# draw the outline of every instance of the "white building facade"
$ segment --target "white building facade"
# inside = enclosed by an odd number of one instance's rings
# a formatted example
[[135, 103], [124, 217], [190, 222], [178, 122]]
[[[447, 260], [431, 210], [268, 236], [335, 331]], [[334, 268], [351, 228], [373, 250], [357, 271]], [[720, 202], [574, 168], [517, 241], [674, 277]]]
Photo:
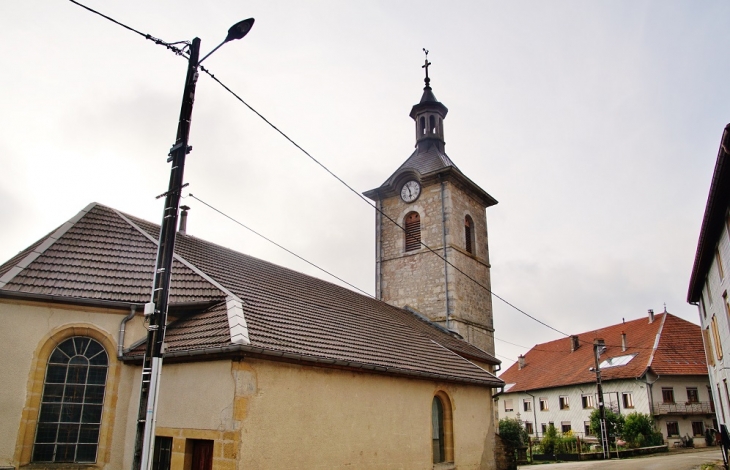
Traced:
[[605, 407], [624, 416], [634, 412], [650, 415], [670, 446], [688, 436], [693, 438], [696, 446], [705, 445], [704, 436], [706, 429], [718, 427], [714, 417], [714, 401], [704, 362], [700, 329], [695, 325], [665, 312], [655, 316], [651, 313], [648, 319], [639, 319], [547, 343], [537, 345], [501, 376], [506, 383], [503, 393], [498, 396], [497, 410], [499, 418], [520, 419], [531, 437], [542, 437], [551, 423], [561, 433], [571, 432], [581, 438], [596, 439], [590, 430], [590, 414], [599, 407], [595, 373], [590, 370], [594, 363], [592, 341], [601, 337], [607, 346], [601, 356], [602, 385]]
[[726, 357], [730, 349], [730, 306], [728, 295], [730, 288], [730, 216], [728, 212], [730, 201], [730, 137], [728, 124], [723, 133], [709, 192], [688, 293], [688, 302], [698, 307], [712, 392], [716, 406], [716, 418], [719, 423], [727, 425], [730, 418], [730, 395], [728, 381], [730, 381], [730, 358]]

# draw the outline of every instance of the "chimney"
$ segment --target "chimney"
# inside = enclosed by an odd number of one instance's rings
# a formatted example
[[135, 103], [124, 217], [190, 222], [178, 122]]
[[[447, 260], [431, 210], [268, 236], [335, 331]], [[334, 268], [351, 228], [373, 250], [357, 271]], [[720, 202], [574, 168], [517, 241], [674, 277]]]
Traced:
[[524, 355], [519, 355], [518, 358], [518, 370], [522, 370], [525, 366], [525, 359]]
[[186, 234], [186, 229], [188, 212], [191, 208], [183, 204], [183, 206], [179, 206], [182, 211], [180, 215], [179, 227], [178, 232], [184, 234]]
[[622, 331], [621, 336], [622, 351], [626, 351], [627, 347], [626, 338], [626, 333]]
[[571, 335], [570, 340], [571, 338], [571, 352], [573, 352], [578, 349], [580, 345], [579, 338], [577, 335]]
[[654, 313], [653, 309], [649, 309], [648, 311], [649, 323], [653, 323], [654, 319]]

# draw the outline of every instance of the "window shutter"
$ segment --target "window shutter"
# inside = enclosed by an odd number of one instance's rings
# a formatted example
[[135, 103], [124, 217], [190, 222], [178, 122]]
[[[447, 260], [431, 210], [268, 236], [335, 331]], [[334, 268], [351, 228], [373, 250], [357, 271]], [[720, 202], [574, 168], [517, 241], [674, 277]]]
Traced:
[[405, 251], [411, 251], [419, 249], [421, 244], [421, 236], [420, 217], [417, 212], [412, 212], [407, 214], [405, 220]]

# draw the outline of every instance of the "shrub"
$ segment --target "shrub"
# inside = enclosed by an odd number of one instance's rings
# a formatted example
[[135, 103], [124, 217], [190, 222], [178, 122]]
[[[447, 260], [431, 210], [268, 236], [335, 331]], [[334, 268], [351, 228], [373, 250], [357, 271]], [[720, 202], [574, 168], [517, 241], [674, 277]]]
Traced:
[[558, 442], [557, 431], [554, 425], [550, 424], [547, 429], [540, 443], [541, 445], [543, 454], [552, 455], [556, 453], [556, 449]]
[[652, 445], [656, 433], [653, 420], [649, 415], [641, 413], [635, 412], [626, 416], [622, 434], [623, 439], [632, 447], [638, 447]]
[[528, 435], [521, 422], [516, 419], [505, 418], [500, 420], [498, 425], [499, 429], [499, 435], [511, 446], [516, 448], [526, 445], [528, 439]]

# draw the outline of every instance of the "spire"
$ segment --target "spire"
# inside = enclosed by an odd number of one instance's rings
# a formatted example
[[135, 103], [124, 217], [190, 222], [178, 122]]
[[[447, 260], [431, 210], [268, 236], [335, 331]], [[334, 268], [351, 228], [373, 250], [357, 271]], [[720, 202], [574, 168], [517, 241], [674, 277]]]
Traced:
[[429, 68], [431, 64], [428, 60], [428, 55], [429, 51], [423, 48], [425, 55], [424, 65], [422, 67], [425, 71], [424, 87], [422, 96], [420, 102], [411, 109], [410, 116], [416, 123], [416, 145], [419, 151], [425, 151], [435, 144], [443, 153], [445, 147], [443, 128], [443, 120], [449, 110], [437, 100], [430, 85]]

